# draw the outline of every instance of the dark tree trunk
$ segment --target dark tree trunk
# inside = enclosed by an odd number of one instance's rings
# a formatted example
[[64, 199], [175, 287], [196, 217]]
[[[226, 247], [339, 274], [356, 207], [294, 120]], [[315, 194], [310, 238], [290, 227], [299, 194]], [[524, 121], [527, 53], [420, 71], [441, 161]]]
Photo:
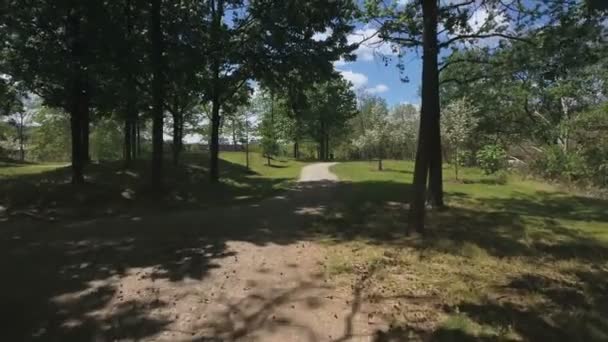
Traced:
[[439, 121], [438, 64], [437, 60], [438, 54], [437, 31], [438, 9], [437, 1], [423, 1], [423, 59], [422, 82], [422, 100], [420, 126], [414, 173], [413, 188], [413, 193], [410, 206], [409, 219], [410, 229], [420, 232], [424, 232], [426, 189], [430, 163], [434, 155], [433, 140], [436, 139], [433, 135], [435, 128], [435, 121]]
[[129, 167], [131, 165], [132, 157], [132, 152], [133, 148], [131, 144], [132, 144], [132, 139], [131, 135], [132, 133], [131, 124], [128, 118], [127, 118], [124, 123], [124, 155], [125, 167]]
[[250, 167], [249, 152], [249, 140], [247, 136], [247, 140], [245, 146], [246, 165], [246, 167], [249, 171]]
[[210, 152], [210, 181], [214, 183], [219, 181], [219, 137], [220, 119], [221, 121], [220, 112], [220, 104], [218, 99], [214, 98], [212, 101], [211, 135]]
[[326, 160], [326, 139], [325, 128], [325, 124], [322, 118], [321, 119], [321, 125], [319, 138], [319, 158], [322, 162]]
[[[440, 130], [440, 116], [439, 107], [438, 105], [436, 115], [433, 119], [433, 123], [430, 153], [428, 194], [427, 201], [428, 205], [435, 208], [444, 208], [443, 191], [442, 153]], [[437, 92], [437, 102], [439, 102], [439, 95]]]
[[329, 139], [329, 135], [327, 132], [325, 135], [325, 160], [329, 160], [330, 158], [330, 152]]
[[21, 162], [25, 162], [25, 134], [24, 119], [25, 113], [19, 113], [19, 118], [20, 120], [18, 128], [19, 150], [19, 158]]
[[135, 152], [136, 150], [135, 156], [134, 154], [135, 158], [136, 159], [141, 157], [142, 150], [141, 145], [141, 121], [138, 119], [136, 123], [136, 134], [135, 141], [136, 147]]
[[174, 114], [173, 119], [173, 162], [176, 167], [179, 163], [179, 158], [181, 153], [183, 149], [183, 113], [178, 111]]
[[[131, 166], [132, 160], [136, 158], [136, 123], [137, 119], [136, 100], [135, 96], [136, 88], [135, 81], [132, 69], [133, 65], [133, 52], [131, 48], [129, 43], [126, 53], [127, 62], [125, 71], [126, 75], [125, 79], [126, 83], [126, 96], [127, 96], [125, 125], [124, 132], [124, 152], [125, 166], [127, 167]], [[132, 32], [133, 28], [131, 14], [131, 0], [126, 0], [125, 5], [126, 31], [126, 40], [129, 41], [132, 39]]]
[[295, 159], [299, 159], [299, 144], [297, 140], [295, 140], [293, 146], [293, 158]]
[[152, 43], [151, 59], [153, 72], [152, 87], [152, 151], [152, 177], [151, 179], [153, 190], [162, 190], [163, 145], [163, 105], [164, 101], [163, 74], [162, 56], [163, 52], [161, 24], [161, 0], [152, 0], [151, 18], [150, 25], [150, 39]]
[[91, 162], [89, 145], [90, 127], [90, 101], [88, 87], [85, 87], [81, 96], [82, 116], [81, 126], [82, 132], [82, 151], [81, 149], [83, 163], [87, 164]]
[[88, 111], [88, 102], [85, 97], [89, 95], [86, 93], [84, 76], [85, 65], [84, 60], [85, 48], [81, 30], [81, 14], [77, 12], [77, 8], [72, 8], [68, 15], [67, 28], [67, 34], [70, 39], [72, 73], [68, 90], [68, 107], [70, 116], [71, 130], [71, 138], [72, 184], [80, 184], [84, 183], [83, 133], [83, 124], [85, 111]]
[[211, 130], [210, 153], [210, 180], [213, 184], [219, 182], [219, 134], [221, 122], [220, 109], [221, 105], [220, 82], [220, 62], [218, 54], [222, 47], [218, 42], [222, 23], [222, 18], [224, 14], [224, 0], [218, 0], [214, 2], [215, 7], [212, 10], [212, 15], [211, 40], [215, 53], [212, 65], [213, 78], [212, 83], [212, 107]]

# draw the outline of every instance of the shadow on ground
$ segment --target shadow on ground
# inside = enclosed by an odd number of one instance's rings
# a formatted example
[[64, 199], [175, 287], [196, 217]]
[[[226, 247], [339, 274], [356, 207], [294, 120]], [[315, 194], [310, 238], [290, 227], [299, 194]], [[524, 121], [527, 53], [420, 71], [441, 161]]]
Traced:
[[[75, 186], [70, 183], [71, 167], [64, 167], [33, 174], [27, 174], [0, 179], [0, 204], [6, 208], [11, 216], [30, 217], [42, 220], [65, 219], [79, 219], [133, 213], [145, 213], [170, 210], [203, 208], [213, 206], [234, 204], [243, 202], [258, 201], [285, 187], [290, 180], [286, 178], [265, 178], [241, 165], [220, 159], [221, 182], [212, 185], [208, 180], [209, 175], [203, 155], [185, 154], [183, 161], [178, 167], [167, 161], [164, 171], [164, 194], [161, 198], [149, 196], [151, 192], [149, 188], [150, 172], [149, 161], [143, 160], [134, 161], [131, 168], [125, 169], [122, 161], [96, 163], [86, 166], [86, 184]], [[272, 166], [282, 168], [286, 166]]]
[[[3, 324], [0, 340], [11, 341], [40, 340], [73, 341], [139, 339], [155, 337], [179, 319], [174, 316], [155, 316], [150, 314], [159, 308], [167, 308], [175, 304], [165, 300], [131, 300], [116, 304], [122, 294], [118, 279], [126, 277], [146, 277], [153, 281], [180, 286], [189, 281], [201, 282], [221, 260], [236, 256], [227, 246], [228, 241], [243, 241], [258, 245], [275, 244], [284, 245], [326, 237], [336, 242], [363, 239], [373, 244], [392, 245], [406, 244], [417, 249], [443, 248], [433, 242], [446, 238], [459, 243], [470, 242], [498, 257], [539, 257], [561, 260], [577, 259], [596, 266], [595, 272], [579, 272], [577, 284], [556, 284], [547, 279], [536, 279], [534, 274], [525, 279], [512, 279], [511, 290], [532, 292], [548, 299], [549, 307], [528, 307], [495, 301], [482, 304], [460, 303], [460, 311], [479, 323], [509, 325], [527, 340], [551, 340], [565, 336], [590, 340], [608, 333], [608, 303], [606, 286], [608, 246], [590, 237], [583, 231], [564, 226], [559, 220], [592, 220], [608, 224], [608, 202], [566, 195], [539, 192], [533, 195], [519, 195], [509, 200], [488, 198], [480, 199], [488, 210], [456, 208], [437, 214], [429, 239], [413, 242], [404, 238], [404, 216], [409, 190], [408, 186], [391, 182], [371, 182], [351, 183], [313, 182], [298, 185], [286, 192], [261, 202], [229, 207], [220, 207], [207, 211], [185, 211], [172, 214], [151, 214], [68, 223], [21, 222], [14, 226], [4, 225], [0, 234], [0, 267], [3, 271], [3, 280], [0, 284], [0, 320]], [[260, 329], [297, 329], [312, 342], [311, 327], [293, 325], [288, 321], [271, 319], [272, 308], [278, 303], [288, 303], [300, 291], [313, 285], [303, 282], [285, 291], [247, 297], [241, 301], [227, 303], [231, 313], [217, 316], [211, 325], [204, 327], [211, 334], [203, 336], [197, 331], [188, 332], [191, 340], [207, 341], [217, 337], [232, 340], [248, 336]], [[480, 340], [461, 331], [416, 331], [408, 326], [377, 330], [374, 335], [375, 341], [397, 341], [427, 339], [454, 341]], [[350, 314], [344, 317], [347, 328], [359, 309], [360, 295], [355, 284]], [[539, 232], [549, 235], [530, 237], [525, 231], [525, 220], [536, 220]], [[563, 317], [563, 321], [552, 322], [545, 319], [547, 310]], [[330, 340], [347, 340], [353, 336], [347, 329], [343, 337], [333, 336]], [[251, 311], [247, 303], [254, 301], [258, 310]], [[467, 197], [463, 194], [451, 194], [453, 199]], [[574, 320], [569, 315], [586, 318]]]

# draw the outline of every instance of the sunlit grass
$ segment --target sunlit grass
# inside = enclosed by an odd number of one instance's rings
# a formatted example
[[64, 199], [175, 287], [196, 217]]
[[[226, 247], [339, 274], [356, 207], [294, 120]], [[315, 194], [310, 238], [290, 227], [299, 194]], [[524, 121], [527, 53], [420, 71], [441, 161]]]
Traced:
[[596, 282], [608, 278], [608, 201], [566, 192], [553, 185], [511, 174], [504, 185], [494, 177], [474, 168], [461, 168], [458, 181], [449, 165], [444, 168], [444, 189], [448, 209], [444, 211], [429, 210], [427, 217], [427, 233], [422, 236], [408, 236], [407, 231], [407, 211], [411, 190], [413, 162], [384, 161], [384, 171], [378, 171], [376, 162], [345, 162], [333, 167], [333, 171], [343, 180], [353, 182], [341, 196], [344, 214], [341, 219], [327, 220], [324, 231], [346, 232], [351, 239], [327, 239], [326, 273], [339, 284], [352, 284], [368, 274], [370, 278], [365, 289], [367, 298], [384, 303], [384, 307], [396, 307], [386, 314], [395, 321], [395, 325], [410, 328], [435, 330], [434, 340], [536, 340], [540, 338], [588, 341], [600, 341], [608, 336], [608, 321], [594, 318], [608, 315], [606, 288]]
[[37, 174], [53, 170], [67, 166], [67, 164], [63, 163], [36, 164], [8, 164], [0, 164], [0, 179], [4, 178], [13, 177], [17, 177], [21, 175], [30, 175]]

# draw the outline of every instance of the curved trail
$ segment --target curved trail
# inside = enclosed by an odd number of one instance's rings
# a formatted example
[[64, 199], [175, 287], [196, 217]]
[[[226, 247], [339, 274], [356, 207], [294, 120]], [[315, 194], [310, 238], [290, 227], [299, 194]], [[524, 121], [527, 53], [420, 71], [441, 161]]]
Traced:
[[334, 162], [332, 163], [318, 163], [307, 165], [302, 168], [299, 180], [300, 182], [319, 181], [323, 181], [327, 180], [332, 181], [338, 181], [338, 177], [330, 171], [330, 167], [338, 164]]
[[[1, 335], [8, 335], [5, 340], [30, 340], [35, 333], [40, 340], [97, 341], [131, 339], [147, 341], [363, 341], [372, 340], [372, 333], [381, 327], [370, 324], [364, 309], [350, 291], [330, 287], [323, 275], [324, 251], [316, 242], [314, 227], [335, 198], [337, 178], [329, 169], [334, 163], [317, 163], [303, 167], [298, 183], [290, 191], [254, 204], [164, 215], [151, 218], [102, 219], [91, 222], [61, 226], [38, 237], [27, 252], [11, 251], [12, 261], [6, 267], [7, 282], [0, 285], [4, 306], [0, 310], [5, 328]], [[42, 271], [34, 275], [18, 266], [37, 264]]]

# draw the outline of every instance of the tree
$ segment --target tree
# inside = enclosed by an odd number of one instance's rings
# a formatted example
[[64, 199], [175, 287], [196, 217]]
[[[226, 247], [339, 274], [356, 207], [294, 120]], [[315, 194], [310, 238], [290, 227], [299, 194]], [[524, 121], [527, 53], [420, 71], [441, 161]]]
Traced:
[[387, 149], [390, 144], [391, 134], [390, 128], [389, 113], [386, 102], [380, 98], [371, 96], [365, 97], [361, 100], [362, 103], [357, 114], [357, 117], [353, 118], [353, 122], [356, 132], [353, 136], [352, 143], [359, 151], [360, 155], [370, 158], [378, 158], [378, 170], [383, 171], [382, 160], [386, 157]]
[[455, 178], [458, 179], [459, 156], [460, 148], [464, 142], [465, 142], [469, 139], [477, 124], [477, 120], [475, 116], [477, 109], [465, 98], [461, 98], [449, 104], [443, 112], [442, 119], [442, 134], [449, 143], [453, 150], [454, 165], [455, 171]]
[[[515, 4], [505, 3], [498, 0], [447, 2], [441, 5], [436, 1], [411, 1], [404, 4], [396, 3], [388, 5], [382, 0], [367, 0], [366, 5], [366, 15], [369, 21], [380, 23], [378, 33], [380, 38], [393, 44], [401, 56], [409, 49], [422, 48], [423, 54], [421, 115], [416, 164], [414, 172], [413, 197], [411, 202], [409, 223], [412, 230], [422, 231], [424, 227], [425, 207], [425, 199], [433, 206], [443, 207], [441, 134], [440, 130], [440, 112], [439, 73], [446, 66], [444, 62], [440, 69], [439, 57], [442, 49], [453, 49], [475, 43], [481, 39], [497, 38], [502, 39], [519, 39], [519, 31], [533, 20], [543, 16], [558, 13], [565, 7], [577, 5], [565, 0], [539, 7], [521, 2]], [[481, 8], [488, 14], [485, 22], [479, 23], [468, 19]], [[437, 30], [441, 22], [442, 30]]]
[[[210, 177], [212, 182], [219, 180], [218, 158], [219, 152], [219, 128], [221, 121], [221, 107], [227, 101], [250, 79], [261, 81], [267, 88], [276, 90], [282, 85], [278, 76], [292, 70], [305, 70], [314, 74], [321, 71], [328, 75], [331, 71], [333, 62], [354, 49], [345, 38], [352, 28], [350, 23], [355, 11], [355, 6], [351, 0], [340, 0], [322, 4], [314, 0], [264, 1], [253, 1], [249, 3], [233, 0], [218, 0], [209, 2], [209, 17], [207, 23], [210, 37], [209, 56], [209, 88], [205, 91], [211, 104]], [[313, 40], [314, 33], [327, 31], [328, 27], [331, 31], [330, 37], [324, 41]], [[230, 15], [230, 20], [225, 20], [226, 15]]]
[[337, 140], [340, 136], [344, 134], [349, 119], [355, 116], [357, 112], [356, 103], [356, 97], [351, 87], [351, 84], [340, 76], [335, 76], [330, 80], [313, 84], [307, 91], [307, 97], [310, 104], [305, 117], [307, 134], [314, 139], [318, 144], [318, 156], [320, 160], [328, 160], [330, 156], [331, 146], [331, 142], [330, 138]]
[[6, 14], [2, 18], [4, 25], [0, 27], [6, 39], [3, 43], [3, 60], [1, 73], [10, 75], [16, 82], [21, 82], [26, 89], [40, 96], [47, 106], [63, 109], [69, 113], [71, 122], [72, 158], [72, 183], [77, 184], [84, 182], [84, 166], [89, 158], [88, 148], [90, 112], [94, 87], [93, 72], [99, 60], [103, 60], [106, 52], [99, 43], [103, 40], [102, 30], [108, 27], [104, 5], [98, 2], [86, 3], [75, 1], [37, 2], [25, 7], [21, 1], [11, 1], [5, 4]]

